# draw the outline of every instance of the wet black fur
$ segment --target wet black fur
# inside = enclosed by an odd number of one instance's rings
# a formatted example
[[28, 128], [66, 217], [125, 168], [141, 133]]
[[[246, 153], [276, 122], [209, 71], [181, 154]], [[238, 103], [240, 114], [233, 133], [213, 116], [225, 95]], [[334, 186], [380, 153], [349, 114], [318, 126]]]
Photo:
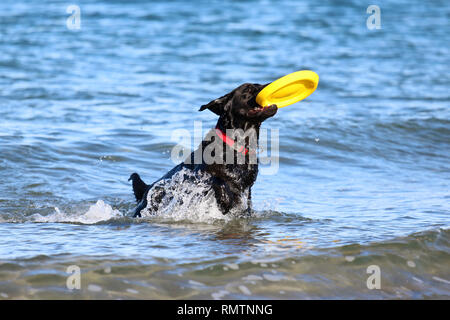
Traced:
[[[214, 192], [217, 202], [222, 213], [226, 214], [239, 203], [243, 192], [248, 189], [248, 208], [251, 209], [251, 188], [256, 180], [258, 172], [258, 164], [249, 164], [249, 153], [245, 157], [245, 162], [241, 164], [206, 164], [202, 158], [202, 163], [196, 165], [193, 160], [197, 151], [201, 152], [206, 147], [213, 143], [221, 143], [227, 152], [235, 152], [218, 137], [212, 129], [196, 151], [192, 152], [188, 159], [176, 166], [160, 179], [149, 185], [145, 184], [137, 173], [133, 173], [129, 178], [132, 182], [134, 194], [138, 205], [133, 216], [141, 216], [140, 211], [149, 205], [147, 200], [148, 192], [156, 182], [165, 179], [169, 179], [177, 172], [184, 168], [195, 171], [209, 172], [209, 178], [205, 182], [210, 185]], [[219, 116], [217, 127], [224, 132], [228, 129], [241, 129], [245, 131], [251, 129], [255, 130], [259, 140], [259, 131], [261, 123], [268, 118], [276, 114], [278, 108], [274, 105], [262, 110], [256, 103], [255, 98], [265, 85], [245, 83], [229, 93], [202, 106], [199, 111], [208, 109]], [[164, 187], [152, 191], [150, 207], [155, 207], [165, 195]]]

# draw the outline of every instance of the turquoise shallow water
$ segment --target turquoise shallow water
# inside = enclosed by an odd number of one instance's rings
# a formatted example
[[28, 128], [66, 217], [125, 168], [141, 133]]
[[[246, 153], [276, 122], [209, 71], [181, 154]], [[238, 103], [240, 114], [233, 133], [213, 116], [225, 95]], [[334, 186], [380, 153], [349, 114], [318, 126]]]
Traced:
[[[23, 298], [449, 298], [450, 292], [449, 177], [450, 124], [449, 93], [449, 4], [443, 1], [423, 2], [384, 1], [380, 4], [382, 29], [368, 31], [366, 6], [356, 2], [244, 1], [212, 2], [78, 1], [81, 12], [81, 30], [67, 30], [67, 3], [60, 1], [29, 1], [25, 4], [7, 0], [0, 3], [0, 279], [0, 299]], [[135, 206], [128, 179], [130, 172], [139, 172], [147, 182], [155, 180], [174, 166], [169, 154], [177, 142], [172, 139], [173, 130], [186, 129], [194, 135], [194, 121], [202, 121], [204, 131], [214, 126], [216, 119], [212, 113], [197, 112], [199, 106], [246, 82], [265, 83], [299, 69], [312, 69], [320, 75], [319, 89], [305, 101], [283, 109], [262, 127], [279, 130], [280, 154], [277, 174], [259, 176], [253, 190], [255, 216], [250, 219], [220, 219], [206, 211], [203, 215], [188, 211], [139, 221], [127, 217]], [[78, 265], [81, 271], [81, 290], [67, 290], [67, 266]], [[367, 266], [378, 265], [381, 271], [381, 290], [367, 289]]]

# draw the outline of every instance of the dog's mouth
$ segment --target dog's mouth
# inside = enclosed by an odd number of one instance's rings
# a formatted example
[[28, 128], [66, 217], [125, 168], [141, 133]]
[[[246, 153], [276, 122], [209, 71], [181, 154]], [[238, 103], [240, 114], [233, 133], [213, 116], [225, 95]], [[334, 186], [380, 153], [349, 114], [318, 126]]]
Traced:
[[276, 113], [278, 109], [276, 105], [272, 105], [267, 107], [263, 107], [255, 103], [255, 105], [247, 112], [247, 116], [251, 118], [256, 118], [254, 117], [260, 118], [264, 118], [264, 119], [272, 116]]

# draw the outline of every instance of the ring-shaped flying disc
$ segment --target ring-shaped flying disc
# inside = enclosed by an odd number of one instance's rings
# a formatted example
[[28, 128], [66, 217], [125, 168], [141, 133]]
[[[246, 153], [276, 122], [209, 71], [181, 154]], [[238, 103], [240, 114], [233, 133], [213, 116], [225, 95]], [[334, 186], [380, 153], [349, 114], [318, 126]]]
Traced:
[[273, 104], [276, 104], [278, 108], [284, 107], [295, 103], [306, 98], [316, 90], [319, 81], [319, 77], [315, 72], [308, 70], [304, 70], [291, 73], [276, 80], [265, 87], [256, 97], [256, 102], [263, 107], [269, 106]]

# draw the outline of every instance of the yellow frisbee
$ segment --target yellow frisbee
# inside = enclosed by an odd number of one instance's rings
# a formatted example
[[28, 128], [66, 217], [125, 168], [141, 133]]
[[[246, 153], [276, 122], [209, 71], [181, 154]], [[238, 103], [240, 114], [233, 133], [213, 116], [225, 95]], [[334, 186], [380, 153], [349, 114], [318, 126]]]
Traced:
[[308, 70], [304, 70], [291, 73], [276, 80], [265, 87], [256, 97], [256, 102], [260, 105], [264, 107], [276, 104], [278, 108], [284, 107], [295, 103], [306, 98], [316, 90], [319, 81], [319, 77], [315, 72]]

